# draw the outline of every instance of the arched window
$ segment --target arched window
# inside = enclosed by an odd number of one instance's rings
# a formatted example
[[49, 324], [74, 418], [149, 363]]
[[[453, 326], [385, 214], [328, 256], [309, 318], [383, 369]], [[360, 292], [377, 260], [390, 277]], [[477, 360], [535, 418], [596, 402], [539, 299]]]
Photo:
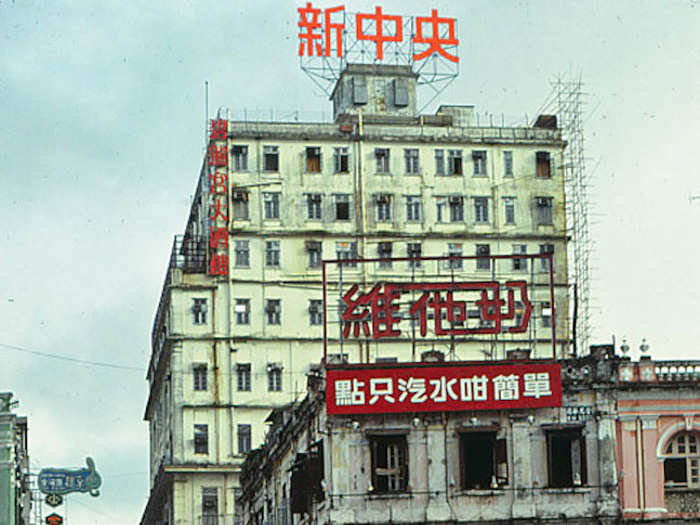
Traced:
[[665, 450], [664, 469], [664, 481], [666, 486], [675, 487], [679, 487], [700, 488], [700, 454], [699, 447], [700, 437], [699, 433], [684, 432], [676, 435], [669, 442]]

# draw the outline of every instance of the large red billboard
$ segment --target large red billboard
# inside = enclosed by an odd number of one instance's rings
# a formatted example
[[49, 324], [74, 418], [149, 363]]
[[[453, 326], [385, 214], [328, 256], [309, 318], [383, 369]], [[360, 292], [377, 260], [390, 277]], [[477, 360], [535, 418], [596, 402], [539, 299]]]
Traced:
[[388, 367], [359, 367], [327, 368], [326, 373], [326, 402], [328, 414], [363, 414], [479, 410], [494, 410], [561, 406], [561, 369], [559, 364], [549, 362], [543, 363], [527, 362], [520, 364], [490, 364], [486, 363], [470, 364], [420, 365]]

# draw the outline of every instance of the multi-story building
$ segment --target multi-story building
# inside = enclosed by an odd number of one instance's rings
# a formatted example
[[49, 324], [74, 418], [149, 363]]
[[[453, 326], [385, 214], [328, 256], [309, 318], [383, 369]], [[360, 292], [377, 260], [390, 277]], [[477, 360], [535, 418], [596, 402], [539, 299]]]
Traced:
[[31, 498], [29, 474], [28, 441], [28, 435], [27, 418], [18, 416], [12, 412], [12, 393], [5, 392], [0, 394], [0, 523], [10, 525], [29, 525], [31, 509]]
[[[165, 524], [216, 523], [216, 516], [232, 519], [241, 463], [249, 450], [263, 441], [269, 411], [300, 397], [310, 365], [321, 361], [325, 319], [329, 352], [335, 359], [367, 362], [416, 359], [422, 352], [438, 348], [452, 359], [503, 359], [509, 349], [528, 348], [535, 358], [567, 355], [569, 339], [568, 321], [567, 252], [563, 158], [564, 143], [553, 116], [541, 116], [533, 127], [478, 127], [472, 106], [441, 106], [436, 115], [417, 115], [416, 77], [407, 66], [347, 66], [331, 95], [335, 122], [317, 124], [216, 120], [220, 134], [213, 135], [198, 179], [196, 193], [183, 235], [176, 238], [152, 332], [152, 352], [148, 374], [150, 391], [144, 418], [150, 423], [151, 494], [141, 523]], [[379, 345], [369, 336], [346, 342], [339, 336], [341, 308], [335, 298], [347, 282], [366, 287], [381, 281], [488, 281], [527, 277], [533, 306], [529, 330], [523, 333], [504, 333], [482, 338], [452, 337], [448, 343], [407, 330]], [[482, 322], [479, 311], [468, 310], [462, 322]], [[522, 315], [522, 303], [516, 303], [511, 316]], [[548, 258], [528, 258], [534, 254], [552, 254], [552, 268]], [[325, 280], [329, 299], [324, 303], [321, 287]], [[417, 259], [451, 255], [451, 260]], [[322, 262], [335, 259], [349, 261], [331, 265]], [[373, 259], [368, 263], [349, 262], [356, 259]], [[552, 334], [560, 344], [553, 349]]]

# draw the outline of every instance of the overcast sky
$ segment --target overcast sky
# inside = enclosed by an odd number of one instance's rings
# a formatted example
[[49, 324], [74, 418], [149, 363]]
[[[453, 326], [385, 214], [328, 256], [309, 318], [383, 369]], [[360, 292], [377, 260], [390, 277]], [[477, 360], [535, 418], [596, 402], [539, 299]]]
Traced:
[[[18, 412], [29, 416], [32, 470], [50, 466], [80, 467], [91, 454], [103, 479], [102, 496], [72, 495], [62, 513], [72, 525], [138, 523], [148, 495], [147, 429], [142, 419], [147, 395], [145, 377], [151, 322], [160, 293], [173, 235], [183, 230], [203, 153], [204, 81], [209, 80], [210, 114], [218, 108], [331, 111], [327, 97], [300, 71], [296, 55], [298, 1], [73, 2], [69, 5], [35, 0], [0, 0], [0, 363], [0, 391], [11, 390], [20, 401]], [[700, 224], [700, 203], [689, 198], [700, 193], [697, 171], [700, 164], [700, 4], [697, 0], [592, 2], [504, 1], [353, 1], [345, 4], [348, 11], [371, 11], [380, 4], [384, 11], [423, 16], [433, 7], [459, 20], [460, 77], [424, 111], [432, 113], [439, 104], [474, 104], [478, 112], [532, 117], [551, 93], [551, 82], [562, 74], [581, 75], [587, 94], [585, 129], [587, 163], [592, 174], [593, 299], [597, 308], [593, 342], [626, 336], [634, 349], [646, 336], [654, 358], [697, 358], [700, 254], [696, 231]], [[13, 347], [127, 367], [111, 368], [43, 357]], [[327, 8], [340, 3], [324, 1], [314, 5]]]

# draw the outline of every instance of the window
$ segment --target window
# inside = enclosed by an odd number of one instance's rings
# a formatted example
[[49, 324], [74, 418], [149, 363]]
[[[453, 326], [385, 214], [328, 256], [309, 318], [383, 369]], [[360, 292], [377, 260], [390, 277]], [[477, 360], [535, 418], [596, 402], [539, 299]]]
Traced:
[[435, 149], [435, 171], [436, 175], [445, 175], [444, 152], [444, 150], [440, 149]]
[[281, 299], [267, 299], [266, 301], [265, 310], [266, 314], [267, 324], [272, 325], [281, 325]]
[[504, 177], [513, 177], [513, 158], [512, 151], [503, 151], [504, 173]]
[[[513, 271], [527, 271], [527, 258], [513, 258]], [[513, 245], [513, 254], [516, 255], [523, 254], [527, 254], [527, 245]]]
[[[554, 244], [539, 244], [539, 250], [540, 254], [554, 254]], [[549, 272], [550, 267], [549, 266], [549, 259], [545, 258], [540, 258], [540, 265], [541, 271], [545, 272]]]
[[407, 440], [405, 435], [380, 435], [375, 436], [369, 436], [371, 455], [372, 486], [375, 493], [403, 492], [407, 490], [408, 482]]
[[264, 219], [280, 219], [279, 209], [280, 193], [276, 192], [263, 192], [264, 210]]
[[[392, 257], [392, 242], [378, 242], [378, 257], [381, 259], [387, 259]], [[388, 260], [379, 261], [379, 269], [390, 269], [392, 266], [392, 261]]]
[[550, 302], [541, 302], [541, 319], [543, 327], [552, 328], [552, 310]]
[[323, 322], [322, 301], [318, 299], [313, 299], [309, 301], [309, 319], [310, 325], [321, 325]]
[[349, 173], [349, 156], [347, 147], [335, 147], [334, 150], [334, 173]]
[[267, 267], [280, 267], [280, 241], [266, 241], [265, 246], [266, 246], [265, 253], [265, 263]]
[[413, 259], [409, 261], [409, 268], [420, 268], [422, 261], [418, 259], [422, 253], [422, 247], [421, 243], [407, 243], [407, 257]]
[[508, 483], [508, 469], [505, 439], [497, 439], [495, 431], [460, 433], [459, 441], [460, 447], [462, 489], [496, 489]]
[[406, 79], [400, 78], [392, 80], [394, 99], [394, 105], [397, 107], [404, 107], [409, 105], [408, 87]]
[[537, 177], [542, 178], [551, 178], [550, 160], [550, 156], [549, 152], [538, 151], [536, 154], [536, 171]]
[[199, 325], [203, 325], [207, 323], [207, 298], [194, 298], [192, 307], [193, 319], [194, 324]]
[[539, 225], [553, 225], [553, 207], [552, 201], [554, 200], [550, 197], [536, 197], [537, 223]]
[[390, 194], [380, 194], [376, 196], [376, 216], [378, 222], [386, 222], [391, 221], [391, 203], [392, 199]]
[[419, 149], [404, 149], [405, 163], [405, 174], [419, 174]]
[[677, 487], [700, 488], [700, 455], [698, 447], [698, 442], [700, 438], [697, 433], [684, 432], [674, 437], [668, 444], [665, 451], [664, 468], [664, 483], [666, 487]]
[[[460, 244], [448, 243], [448, 256], [462, 257], [462, 250], [463, 246], [460, 242]], [[455, 269], [461, 269], [463, 265], [463, 262], [461, 258], [448, 261], [448, 268]]]
[[202, 487], [202, 525], [218, 525], [218, 496], [216, 487]]
[[194, 383], [193, 387], [195, 391], [207, 391], [207, 368], [206, 364], [201, 364], [194, 366], [193, 371], [193, 375]]
[[350, 195], [346, 194], [334, 194], [335, 204], [335, 220], [350, 220]]
[[321, 194], [307, 194], [307, 219], [312, 220], [320, 220], [322, 217], [322, 198]]
[[459, 196], [453, 196], [449, 198], [450, 222], [463, 222], [464, 216], [463, 197]]
[[[345, 260], [356, 259], [358, 258], [357, 247], [357, 242], [336, 242], [336, 255], [338, 260]], [[342, 263], [342, 267], [356, 267], [358, 263], [352, 262], [350, 263]]]
[[232, 150], [232, 169], [235, 171], [248, 171], [248, 146], [244, 145], [233, 145]]
[[546, 431], [549, 480], [549, 487], [569, 487], [586, 485], [585, 444], [580, 427], [569, 429], [554, 429]]
[[197, 454], [208, 454], [208, 425], [204, 424], [194, 424], [194, 452]]
[[236, 324], [241, 325], [246, 325], [250, 324], [250, 299], [246, 298], [235, 298], [234, 313], [235, 311]]
[[277, 172], [279, 167], [279, 154], [277, 146], [263, 146], [263, 170], [270, 172]]
[[237, 430], [238, 454], [245, 454], [251, 451], [251, 424], [237, 424]]
[[511, 197], [504, 197], [503, 201], [504, 203], [505, 220], [505, 224], [515, 224], [515, 198]]
[[390, 173], [390, 150], [387, 148], [375, 148], [376, 168], [376, 173]]
[[235, 243], [234, 253], [235, 259], [235, 267], [250, 267], [249, 248], [249, 241], [245, 240], [236, 240]]
[[447, 218], [446, 212], [447, 198], [445, 197], [436, 197], [436, 222], [440, 223], [441, 222], [446, 222]]
[[421, 220], [422, 213], [421, 196], [406, 196], [406, 220], [410, 222], [417, 222]]
[[476, 223], [484, 224], [489, 222], [488, 203], [488, 197], [476, 197], [473, 199], [474, 203], [474, 219]]
[[306, 171], [310, 173], [321, 173], [321, 147], [306, 147]]
[[487, 176], [487, 166], [486, 162], [487, 156], [487, 151], [472, 151], [473, 169], [473, 176]]
[[236, 365], [237, 379], [237, 391], [251, 391], [251, 367], [250, 363], [239, 363]]
[[268, 374], [268, 391], [282, 391], [282, 367], [277, 363], [268, 364], [267, 370]]
[[232, 214], [234, 220], [249, 220], [249, 193], [245, 191], [236, 190], [232, 192]]
[[306, 241], [305, 244], [307, 255], [307, 264], [308, 268], [317, 268], [321, 267], [322, 261], [322, 243], [319, 241]]
[[490, 245], [486, 244], [477, 244], [476, 247], [476, 270], [490, 270]]
[[448, 150], [448, 175], [463, 175], [462, 162], [462, 150]]

